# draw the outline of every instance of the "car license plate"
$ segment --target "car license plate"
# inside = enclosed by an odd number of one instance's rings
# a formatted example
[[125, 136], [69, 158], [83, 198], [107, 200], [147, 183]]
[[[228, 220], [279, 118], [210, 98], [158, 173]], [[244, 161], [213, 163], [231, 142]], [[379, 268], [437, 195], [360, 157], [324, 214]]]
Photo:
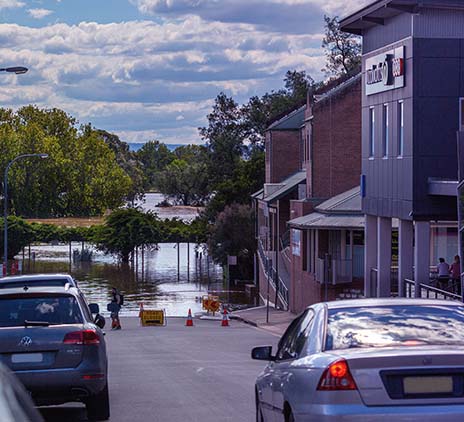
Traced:
[[444, 394], [453, 392], [453, 380], [452, 376], [431, 376], [429, 377], [405, 377], [403, 381], [404, 394]]
[[20, 354], [13, 354], [11, 355], [11, 359], [12, 363], [39, 363], [43, 361], [43, 354], [41, 353], [22, 353]]

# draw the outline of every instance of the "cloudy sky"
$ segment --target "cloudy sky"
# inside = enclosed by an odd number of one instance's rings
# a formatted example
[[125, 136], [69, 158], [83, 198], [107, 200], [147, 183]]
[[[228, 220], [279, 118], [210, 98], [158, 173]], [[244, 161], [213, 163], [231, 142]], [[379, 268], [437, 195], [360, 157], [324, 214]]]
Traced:
[[84, 122], [117, 134], [126, 142], [144, 142], [154, 138], [169, 143], [200, 143], [197, 128], [205, 124], [205, 118], [217, 94], [223, 91], [243, 103], [251, 96], [281, 88], [284, 74], [289, 69], [305, 70], [316, 79], [321, 79], [324, 56], [321, 46], [324, 14], [344, 16], [369, 0], [0, 0], [0, 67], [20, 65], [30, 68], [26, 75], [0, 75], [0, 106], [16, 108], [31, 103], [43, 107], [58, 107]]

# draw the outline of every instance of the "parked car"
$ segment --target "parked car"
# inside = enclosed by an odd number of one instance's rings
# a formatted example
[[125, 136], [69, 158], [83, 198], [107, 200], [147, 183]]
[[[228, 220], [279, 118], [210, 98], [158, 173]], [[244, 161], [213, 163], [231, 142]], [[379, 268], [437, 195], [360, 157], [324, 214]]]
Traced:
[[67, 284], [74, 287], [78, 287], [77, 281], [69, 274], [27, 274], [29, 275], [13, 276], [9, 276], [0, 278], [0, 289], [7, 288], [15, 287], [34, 286], [63, 286], [63, 287]]
[[280, 341], [275, 356], [271, 346], [257, 347], [252, 350], [252, 358], [270, 361], [256, 381], [256, 421], [263, 422], [341, 421], [438, 421], [461, 421], [464, 416], [464, 309], [463, 303], [437, 300], [399, 299], [367, 299], [321, 303], [309, 307], [290, 324]]
[[90, 305], [96, 314], [94, 319], [79, 290], [68, 285], [64, 286], [30, 286], [0, 289], [0, 358], [16, 375], [30, 393], [37, 405], [52, 405], [65, 403], [71, 401], [82, 401], [86, 406], [89, 420], [105, 420], [109, 418], [108, 368], [105, 340], [101, 329], [104, 325], [104, 319], [98, 312], [98, 305]]
[[11, 372], [7, 370], [4, 366], [0, 364], [0, 420], [3, 422], [16, 422], [20, 421], [25, 422], [43, 422], [43, 418], [36, 409], [29, 395], [26, 391], [23, 386]]

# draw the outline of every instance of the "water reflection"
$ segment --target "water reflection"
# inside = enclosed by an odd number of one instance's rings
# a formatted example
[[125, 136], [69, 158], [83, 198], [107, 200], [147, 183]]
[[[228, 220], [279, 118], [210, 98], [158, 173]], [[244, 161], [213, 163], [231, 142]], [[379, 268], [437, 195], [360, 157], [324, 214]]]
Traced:
[[[106, 315], [106, 306], [110, 299], [110, 290], [113, 286], [119, 289], [124, 295], [123, 315], [137, 315], [142, 301], [145, 308], [158, 309], [165, 309], [168, 316], [185, 316], [190, 308], [194, 312], [201, 311], [201, 297], [211, 291], [215, 291], [221, 301], [236, 304], [249, 304], [245, 293], [235, 290], [231, 294], [224, 285], [221, 268], [212, 264], [202, 250], [201, 254], [193, 244], [179, 244], [179, 251], [176, 244], [160, 244], [158, 250], [145, 251], [143, 259], [141, 252], [133, 266], [118, 264], [112, 257], [93, 250], [93, 262], [69, 263], [69, 245], [45, 246], [33, 246], [30, 260], [26, 251], [23, 267], [23, 273], [51, 273], [62, 272], [72, 274], [78, 281], [89, 302], [98, 303]], [[82, 246], [76, 243], [72, 245], [72, 250]]]

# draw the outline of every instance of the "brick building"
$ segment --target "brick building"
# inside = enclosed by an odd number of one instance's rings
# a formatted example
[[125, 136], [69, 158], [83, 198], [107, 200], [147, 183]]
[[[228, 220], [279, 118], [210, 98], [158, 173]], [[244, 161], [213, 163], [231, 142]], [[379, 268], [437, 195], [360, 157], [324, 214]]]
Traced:
[[290, 310], [297, 313], [310, 304], [318, 302], [326, 297], [332, 298], [348, 286], [355, 287], [362, 285], [363, 269], [363, 221], [358, 187], [361, 170], [361, 75], [359, 74], [341, 83], [322, 95], [316, 97], [314, 102], [308, 102], [304, 127], [302, 131], [305, 141], [303, 166], [306, 170], [307, 190], [305, 199], [291, 201], [291, 219], [288, 223], [291, 239], [286, 262], [289, 268], [290, 278]]
[[[300, 220], [297, 228], [290, 229], [292, 220], [310, 214], [325, 201], [359, 185], [361, 162], [361, 76], [357, 75], [346, 80], [334, 82], [332, 88], [308, 98], [306, 106], [294, 111], [270, 126], [266, 134], [266, 183], [263, 189], [254, 195], [258, 218], [257, 233], [259, 248], [259, 274], [261, 298], [266, 300], [268, 289], [272, 300], [279, 306], [297, 312], [304, 307], [321, 299], [321, 283], [317, 279], [314, 265], [308, 266], [310, 256], [314, 256], [315, 236], [313, 227], [305, 228]], [[328, 232], [321, 231], [318, 235], [318, 258], [323, 258], [330, 245]], [[362, 241], [363, 235], [353, 235], [358, 241]]]

